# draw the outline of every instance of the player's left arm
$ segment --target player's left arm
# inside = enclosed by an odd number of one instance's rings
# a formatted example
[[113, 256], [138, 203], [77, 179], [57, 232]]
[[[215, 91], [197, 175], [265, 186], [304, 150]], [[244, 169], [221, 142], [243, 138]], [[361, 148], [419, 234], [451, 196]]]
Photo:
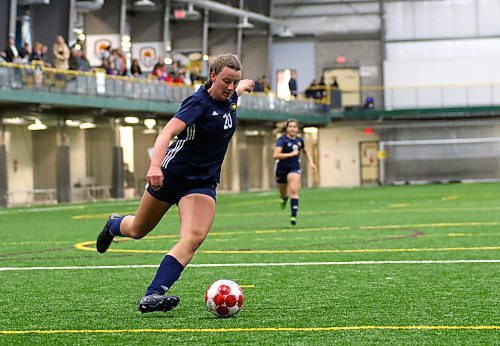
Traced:
[[254, 85], [254, 81], [250, 79], [244, 79], [239, 82], [237, 88], [236, 86], [236, 90], [238, 97], [244, 92], [246, 91], [250, 93], [251, 92], [253, 91]]
[[302, 150], [312, 170], [314, 171], [316, 170], [316, 166], [309, 153], [306, 149], [305, 146]]

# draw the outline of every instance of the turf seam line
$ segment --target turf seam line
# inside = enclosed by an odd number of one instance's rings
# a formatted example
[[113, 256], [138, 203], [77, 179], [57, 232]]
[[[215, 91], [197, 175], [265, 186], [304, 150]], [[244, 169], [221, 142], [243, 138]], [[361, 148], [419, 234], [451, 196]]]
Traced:
[[[371, 265], [394, 264], [470, 264], [493, 263], [500, 263], [500, 260], [492, 259], [486, 260], [408, 260], [368, 261], [357, 261], [335, 262], [299, 262], [295, 263], [291, 262], [275, 263], [224, 263], [190, 264], [189, 268], [223, 267], [258, 267], [281, 266], [317, 266], [340, 265]], [[24, 267], [0, 267], [0, 271], [12, 271], [35, 270], [74, 270], [97, 269], [123, 269], [146, 268], [156, 268], [158, 264], [151, 264], [149, 265], [114, 265], [92, 266], [46, 266]]]

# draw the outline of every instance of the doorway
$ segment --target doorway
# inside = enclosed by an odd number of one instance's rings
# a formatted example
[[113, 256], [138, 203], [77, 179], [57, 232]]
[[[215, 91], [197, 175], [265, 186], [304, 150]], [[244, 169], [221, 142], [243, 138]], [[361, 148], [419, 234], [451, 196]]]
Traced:
[[336, 68], [332, 69], [325, 69], [323, 73], [324, 80], [326, 85], [330, 86], [335, 76], [336, 78], [341, 95], [340, 94], [341, 102], [341, 107], [346, 108], [361, 107], [360, 79], [360, 74], [358, 68]]
[[369, 141], [365, 142], [359, 142], [360, 172], [360, 180], [361, 185], [374, 185], [378, 184], [379, 180], [379, 163], [377, 154], [379, 147], [379, 143], [375, 141]]
[[292, 96], [289, 87], [289, 82], [292, 75], [296, 77], [296, 70], [292, 69], [282, 69], [276, 71], [276, 94], [278, 98], [288, 101], [290, 101]]

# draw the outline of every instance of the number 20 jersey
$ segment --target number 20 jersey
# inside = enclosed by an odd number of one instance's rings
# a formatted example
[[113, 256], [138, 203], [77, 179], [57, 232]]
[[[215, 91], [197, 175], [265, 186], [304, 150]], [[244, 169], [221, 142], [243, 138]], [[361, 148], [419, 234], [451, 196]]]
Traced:
[[197, 91], [182, 102], [181, 107], [174, 116], [184, 122], [188, 127], [177, 136], [177, 140], [170, 145], [162, 163], [162, 168], [169, 173], [191, 180], [218, 183], [220, 179], [221, 166], [230, 141], [235, 131], [237, 118], [236, 112], [238, 97], [235, 91], [228, 101], [218, 101], [210, 96], [203, 85]]

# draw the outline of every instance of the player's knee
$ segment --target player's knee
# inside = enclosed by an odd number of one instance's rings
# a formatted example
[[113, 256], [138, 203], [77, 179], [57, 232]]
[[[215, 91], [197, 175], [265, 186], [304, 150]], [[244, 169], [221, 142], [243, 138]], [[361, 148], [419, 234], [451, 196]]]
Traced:
[[133, 239], [137, 239], [135, 240], [141, 239], [146, 235], [147, 235], [150, 230], [144, 229], [140, 227], [134, 227], [133, 229], [128, 232], [128, 236]]
[[201, 245], [206, 238], [206, 232], [203, 232], [193, 231], [190, 235], [187, 240], [191, 249], [195, 252]]

